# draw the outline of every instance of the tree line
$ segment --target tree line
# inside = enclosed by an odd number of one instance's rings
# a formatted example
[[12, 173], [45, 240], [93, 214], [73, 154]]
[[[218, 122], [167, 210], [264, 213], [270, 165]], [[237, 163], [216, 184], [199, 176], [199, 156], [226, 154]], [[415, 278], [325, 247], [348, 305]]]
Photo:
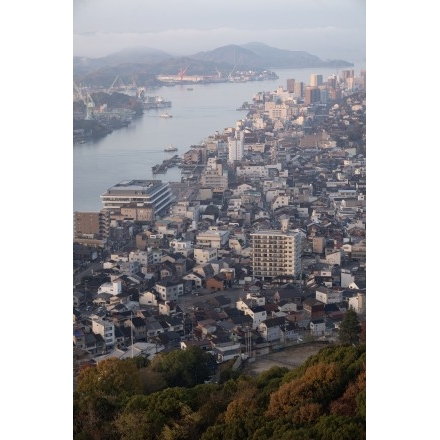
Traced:
[[105, 360], [81, 372], [74, 393], [73, 420], [74, 440], [179, 440], [190, 439], [211, 440], [230, 439], [273, 440], [294, 439], [305, 440], [328, 439], [349, 440], [366, 438], [366, 344], [349, 344], [327, 346], [293, 371], [283, 367], [274, 367], [256, 377], [252, 377], [232, 371], [231, 365], [222, 365], [219, 383], [203, 383], [210, 375], [211, 355], [196, 347], [157, 355], [151, 362], [143, 358]]

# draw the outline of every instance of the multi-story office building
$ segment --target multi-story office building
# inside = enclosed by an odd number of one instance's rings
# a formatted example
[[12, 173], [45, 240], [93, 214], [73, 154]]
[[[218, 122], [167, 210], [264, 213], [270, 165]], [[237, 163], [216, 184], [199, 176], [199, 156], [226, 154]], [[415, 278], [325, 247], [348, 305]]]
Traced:
[[97, 212], [80, 212], [78, 211], [74, 212], [74, 242], [80, 243], [85, 245], [102, 246], [109, 234], [110, 220], [109, 213], [104, 210]]
[[295, 80], [296, 79], [287, 79], [286, 83], [286, 87], [288, 92], [292, 93], [294, 92]]
[[310, 81], [310, 86], [314, 87], [318, 87], [323, 84], [323, 75], [321, 74], [311, 74]]
[[284, 275], [293, 276], [297, 276], [301, 270], [301, 238], [298, 231], [287, 231], [285, 227], [285, 230], [272, 230], [260, 231], [250, 234], [252, 251], [251, 256], [251, 261], [254, 277], [265, 279]]
[[117, 212], [121, 213], [121, 209], [131, 207], [144, 208], [152, 210], [154, 214], [158, 214], [174, 202], [175, 198], [171, 190], [169, 183], [158, 180], [125, 180], [108, 189], [105, 193], [100, 196], [103, 204], [103, 209], [112, 212]]
[[354, 70], [342, 70], [341, 75], [342, 82], [343, 81], [345, 81], [349, 78], [353, 78], [354, 76]]
[[317, 87], [307, 87], [305, 91], [305, 95], [304, 104], [309, 105], [320, 102], [321, 90]]
[[305, 86], [304, 82], [295, 82], [294, 87], [294, 94], [299, 98], [303, 98], [305, 95]]
[[208, 159], [208, 163], [205, 169], [202, 173], [200, 179], [200, 183], [202, 187], [204, 186], [210, 188], [219, 188], [226, 189], [228, 186], [228, 174], [227, 170], [224, 170], [221, 160], [215, 160], [215, 158]]

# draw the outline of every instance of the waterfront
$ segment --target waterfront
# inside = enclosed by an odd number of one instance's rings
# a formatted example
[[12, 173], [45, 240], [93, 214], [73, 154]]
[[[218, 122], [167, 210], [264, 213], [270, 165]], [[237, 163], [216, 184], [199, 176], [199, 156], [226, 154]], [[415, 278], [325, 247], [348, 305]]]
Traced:
[[[338, 73], [336, 69], [273, 69], [280, 78], [276, 80], [238, 83], [195, 84], [189, 91], [187, 85], [179, 85], [147, 91], [148, 95], [158, 95], [172, 102], [172, 106], [166, 110], [173, 118], [160, 118], [161, 110], [147, 110], [142, 117], [134, 120], [128, 127], [119, 129], [102, 139], [84, 144], [73, 145], [73, 211], [100, 211], [101, 205], [100, 195], [110, 187], [122, 180], [131, 179], [157, 179], [180, 182], [180, 169], [176, 167], [169, 169], [166, 174], [153, 175], [151, 167], [176, 154], [180, 156], [192, 145], [198, 144], [206, 137], [227, 127], [235, 127], [236, 121], [245, 117], [246, 111], [236, 111], [245, 101], [251, 102], [254, 95], [261, 91], [275, 91], [279, 85], [286, 89], [286, 81], [289, 77], [309, 85], [311, 73], [323, 74], [324, 81], [330, 75]], [[355, 71], [355, 75], [359, 76], [360, 70], [365, 68], [365, 63], [356, 63], [354, 67], [348, 68]], [[178, 151], [169, 153], [163, 151], [169, 145], [177, 146]]]

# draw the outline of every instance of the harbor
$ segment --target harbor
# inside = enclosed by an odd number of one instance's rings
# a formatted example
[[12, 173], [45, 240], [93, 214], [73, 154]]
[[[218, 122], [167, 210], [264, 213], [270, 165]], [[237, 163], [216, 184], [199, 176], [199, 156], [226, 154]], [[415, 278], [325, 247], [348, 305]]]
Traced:
[[163, 160], [161, 164], [157, 164], [152, 167], [152, 169], [153, 175], [158, 174], [165, 174], [168, 170], [170, 168], [178, 166], [181, 166], [182, 162], [182, 158], [181, 158], [177, 155], [175, 155], [171, 158]]

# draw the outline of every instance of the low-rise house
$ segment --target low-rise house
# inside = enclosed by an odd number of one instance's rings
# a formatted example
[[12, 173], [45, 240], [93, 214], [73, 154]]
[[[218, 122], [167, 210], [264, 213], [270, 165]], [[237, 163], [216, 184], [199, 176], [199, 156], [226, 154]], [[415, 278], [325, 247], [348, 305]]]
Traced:
[[162, 345], [166, 348], [180, 348], [180, 334], [174, 331], [170, 331], [168, 332], [161, 333], [156, 336], [156, 337], [159, 341], [161, 345]]
[[157, 306], [157, 302], [158, 300], [157, 296], [157, 292], [149, 291], [144, 291], [139, 294], [139, 304], [145, 306]]
[[185, 281], [190, 281], [193, 285], [194, 288], [200, 288], [204, 285], [205, 281], [205, 277], [195, 272], [193, 272], [186, 275], [181, 279]]
[[158, 294], [159, 298], [165, 301], [177, 301], [178, 297], [183, 294], [183, 285], [182, 281], [179, 281], [171, 279], [167, 279], [156, 282], [155, 287]]
[[291, 303], [301, 304], [301, 296], [302, 298], [301, 292], [297, 287], [288, 285], [290, 286], [279, 288], [275, 291], [275, 292], [272, 299], [274, 303], [277, 303], [283, 300], [287, 302], [293, 302]]
[[216, 259], [218, 254], [218, 248], [206, 247], [202, 248], [195, 248], [194, 251], [194, 259], [196, 264], [198, 265], [202, 265], [207, 263], [211, 260]]
[[158, 311], [160, 315], [169, 315], [173, 313], [176, 313], [176, 308], [177, 304], [173, 301], [167, 301], [159, 300], [157, 304], [158, 304]]
[[322, 318], [324, 315], [324, 303], [312, 298], [309, 298], [303, 302], [303, 308], [309, 315], [311, 320]]
[[225, 290], [226, 286], [227, 279], [226, 278], [226, 274], [222, 273], [220, 273], [206, 280], [206, 287], [209, 289], [218, 291]]
[[357, 291], [359, 292], [353, 292], [353, 296], [348, 298], [348, 306], [353, 309], [356, 313], [361, 314], [365, 314], [366, 312], [366, 297], [364, 292]]
[[277, 303], [278, 309], [281, 312], [287, 313], [298, 310], [298, 305], [296, 302], [292, 302], [284, 300], [281, 300], [281, 301]]
[[231, 306], [231, 299], [223, 295], [218, 295], [209, 299], [206, 301], [212, 304], [216, 307], [220, 309], [224, 309]]
[[121, 293], [122, 293], [122, 283], [118, 276], [117, 278], [115, 278], [110, 282], [105, 283], [101, 285], [98, 289], [98, 294], [101, 293], [109, 293], [113, 295], [117, 295]]
[[244, 310], [245, 314], [246, 314], [252, 317], [252, 327], [255, 331], [258, 328], [261, 322], [267, 319], [267, 313], [266, 309], [262, 306], [254, 306], [256, 307], [251, 307]]
[[282, 328], [281, 326], [281, 341], [283, 342], [291, 340], [297, 340], [300, 336], [297, 326], [291, 322], [287, 322]]
[[92, 329], [93, 333], [101, 335], [104, 340], [106, 347], [114, 346], [115, 342], [115, 327], [113, 322], [106, 319], [96, 318], [92, 320]]
[[198, 321], [197, 326], [201, 331], [202, 335], [205, 337], [209, 334], [211, 334], [215, 332], [217, 328], [216, 323], [216, 321], [212, 319], [205, 319], [207, 320], [202, 320]]
[[219, 363], [223, 363], [236, 358], [241, 355], [241, 344], [230, 344], [222, 347], [218, 345], [212, 348], [213, 353], [218, 364]]
[[317, 300], [325, 304], [333, 304], [341, 302], [343, 298], [342, 290], [331, 289], [325, 286], [319, 286], [316, 290], [316, 300]]
[[181, 317], [173, 316], [167, 316], [160, 318], [159, 324], [160, 323], [161, 324], [163, 328], [165, 333], [171, 331], [180, 333], [184, 331], [184, 327], [183, 320]]
[[316, 319], [310, 321], [310, 331], [311, 335], [316, 336], [321, 336], [325, 335], [326, 325], [323, 319]]
[[261, 336], [268, 342], [280, 339], [282, 335], [281, 327], [285, 324], [285, 317], [275, 317], [271, 318], [265, 320], [260, 323], [258, 329]]
[[139, 317], [133, 317], [128, 319], [124, 322], [124, 326], [129, 328], [131, 329], [133, 333], [133, 337], [135, 341], [141, 340], [145, 340], [147, 336], [147, 327], [145, 319], [143, 319]]
[[164, 330], [161, 324], [152, 317], [148, 319], [146, 319], [146, 330], [147, 338], [155, 337], [159, 334], [164, 332]]

